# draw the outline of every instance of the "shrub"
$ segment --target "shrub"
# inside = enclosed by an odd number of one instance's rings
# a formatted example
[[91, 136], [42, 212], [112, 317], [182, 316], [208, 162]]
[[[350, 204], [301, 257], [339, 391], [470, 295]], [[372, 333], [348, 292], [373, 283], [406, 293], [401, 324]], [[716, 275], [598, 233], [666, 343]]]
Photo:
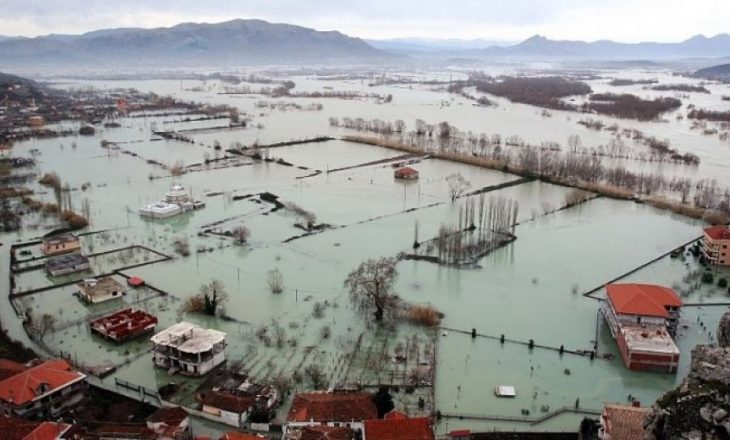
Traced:
[[413, 305], [407, 309], [407, 319], [416, 324], [428, 327], [436, 327], [441, 323], [442, 314], [432, 306], [428, 305]]
[[87, 218], [79, 214], [69, 210], [61, 212], [61, 218], [68, 223], [69, 227], [73, 229], [80, 229], [87, 226], [89, 222]]
[[701, 281], [704, 283], [711, 283], [714, 281], [714, 277], [712, 273], [710, 272], [704, 272], [702, 276]]
[[60, 178], [56, 173], [45, 173], [38, 182], [42, 185], [47, 186], [54, 188], [60, 189], [62, 185]]
[[726, 288], [728, 285], [727, 279], [723, 277], [719, 279], [717, 285], [721, 288]]

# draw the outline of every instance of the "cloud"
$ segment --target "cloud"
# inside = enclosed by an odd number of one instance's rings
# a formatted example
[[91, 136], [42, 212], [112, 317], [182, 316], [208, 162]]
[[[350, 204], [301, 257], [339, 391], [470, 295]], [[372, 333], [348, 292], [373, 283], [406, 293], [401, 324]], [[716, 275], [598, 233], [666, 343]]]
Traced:
[[341, 0], [154, 0], [117, 0], [113, 1], [85, 0], [3, 0], [0, 4], [0, 34], [33, 36], [51, 33], [80, 33], [97, 29], [116, 27], [150, 27], [169, 26], [182, 22], [216, 22], [239, 18], [256, 18], [302, 25], [324, 30], [338, 30], [351, 35], [368, 38], [419, 37], [444, 38], [479, 38], [503, 40], [520, 40], [538, 32], [551, 38], [592, 40], [609, 39], [628, 42], [644, 40], [675, 41], [700, 33], [711, 35], [725, 31], [730, 12], [730, 2], [723, 0], [569, 0], [378, 0], [361, 1]]

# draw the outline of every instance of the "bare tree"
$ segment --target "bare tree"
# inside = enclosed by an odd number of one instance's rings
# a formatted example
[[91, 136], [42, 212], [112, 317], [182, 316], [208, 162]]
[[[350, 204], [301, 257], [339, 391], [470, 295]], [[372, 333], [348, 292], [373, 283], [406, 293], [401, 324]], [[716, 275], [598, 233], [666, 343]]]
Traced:
[[278, 294], [282, 292], [284, 287], [284, 281], [282, 272], [277, 268], [268, 271], [267, 283], [271, 291], [271, 293]]
[[209, 284], [205, 284], [200, 287], [199, 294], [203, 297], [204, 303], [204, 312], [209, 315], [215, 315], [217, 309], [229, 300], [229, 296], [225, 289], [225, 287], [221, 281], [217, 280], [213, 280]]
[[43, 341], [46, 335], [54, 329], [56, 321], [54, 316], [45, 312], [41, 317], [41, 318], [36, 320], [32, 320], [33, 329], [37, 335], [40, 341]]
[[452, 202], [463, 195], [467, 189], [471, 187], [471, 183], [460, 173], [455, 173], [445, 177], [448, 185], [449, 193]]
[[305, 375], [311, 383], [313, 389], [318, 390], [323, 389], [326, 385], [326, 376], [322, 369], [320, 365], [314, 364], [310, 364], [305, 370]]
[[348, 275], [344, 283], [349, 290], [350, 299], [355, 307], [362, 311], [369, 311], [375, 308], [374, 315], [376, 321], [381, 321], [387, 311], [394, 309], [398, 302], [398, 297], [394, 294], [393, 288], [398, 275], [395, 258], [382, 258], [378, 259], [370, 259], [362, 263]]
[[250, 235], [250, 231], [245, 225], [240, 225], [233, 229], [233, 236], [236, 244], [241, 245], [245, 243], [248, 239]]

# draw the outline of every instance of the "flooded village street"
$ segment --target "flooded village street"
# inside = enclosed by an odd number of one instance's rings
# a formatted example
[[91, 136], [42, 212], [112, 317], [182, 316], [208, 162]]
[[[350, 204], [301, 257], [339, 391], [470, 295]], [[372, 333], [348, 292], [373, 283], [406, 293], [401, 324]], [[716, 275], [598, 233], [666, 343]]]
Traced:
[[[722, 188], [730, 186], [730, 143], [718, 133], [703, 134], [685, 117], [689, 106], [726, 110], [729, 85], [709, 82], [711, 94], [689, 93], [682, 107], [663, 115], [663, 121], [639, 121], [560, 110], [545, 110], [488, 94], [494, 105], [485, 106], [434, 83], [467, 79], [463, 70], [389, 73], [390, 79], [411, 78], [413, 83], [320, 75], [290, 70], [271, 78], [296, 83], [289, 96], [272, 97], [241, 90], [244, 85], [257, 90], [262, 84], [231, 85], [218, 79], [91, 79], [44, 76], [54, 89], [107, 93], [126, 88], [201, 104], [238, 109], [237, 118], [164, 110], [119, 114], [113, 126], [98, 124], [93, 134], [19, 140], [3, 156], [34, 158], [34, 178], [25, 185], [43, 202], [54, 201], [54, 191], [37, 180], [49, 172], [60, 176], [74, 210], [85, 209], [90, 225], [76, 233], [91, 270], [59, 276], [47, 275], [40, 238], [60, 226], [58, 219], [35, 212], [26, 213], [21, 230], [0, 233], [1, 289], [14, 305], [0, 307], [0, 321], [9, 336], [46, 355], [63, 357], [88, 374], [90, 383], [145, 401], [174, 403], [192, 409], [197, 421], [213, 433], [224, 430], [202, 411], [197, 394], [217, 385], [215, 374], [191, 378], [154, 365], [156, 352], [146, 336], [119, 345], [92, 333], [87, 321], [132, 307], [157, 317], [155, 333], [183, 321], [226, 333], [227, 368], [238, 369], [260, 384], [286, 380], [292, 389], [273, 421], [285, 422], [293, 394], [312, 388], [311, 365], [319, 368], [318, 389], [356, 386], [372, 391], [388, 385], [398, 408], [412, 415], [435, 415], [437, 436], [458, 429], [574, 432], [584, 417], [599, 417], [605, 402], [649, 404], [680, 383], [688, 371], [693, 346], [716, 341], [715, 327], [730, 303], [727, 287], [697, 281], [704, 269], [691, 251], [707, 223], [633, 200], [626, 200], [510, 172], [343, 139], [369, 133], [331, 122], [331, 117], [405, 123], [400, 140], [422, 120], [435, 125], [444, 120], [463, 133], [497, 135], [506, 141], [516, 135], [523, 144], [557, 143], [563, 152], [576, 134], [582, 147], [594, 149], [617, 141], [616, 131], [589, 129], [577, 122], [589, 117], [668, 141], [680, 152], [698, 156], [699, 165], [652, 159], [650, 148], [627, 135], [622, 138], [624, 157], [604, 157], [603, 166], [715, 182]], [[683, 301], [676, 340], [680, 352], [678, 372], [671, 374], [627, 370], [610, 330], [599, 311], [606, 301], [603, 286], [612, 282], [661, 284], [677, 291]], [[366, 259], [398, 257], [394, 291], [408, 304], [430, 306], [442, 314], [439, 324], [426, 327], [406, 318], [378, 323], [354, 307], [344, 284], [347, 275]], [[464, 225], [479, 203], [497, 206], [501, 201], [515, 207], [510, 239], [466, 264], [447, 264], [429, 257], [426, 242], [438, 240], [443, 225]], [[125, 287], [136, 276], [146, 285], [127, 289], [123, 297], [98, 303], [81, 301], [76, 283], [107, 275]], [[221, 282], [230, 298], [214, 316], [186, 311], [189, 298], [215, 279]], [[597, 93], [618, 90], [608, 82], [615, 78], [657, 78], [661, 85], [678, 81], [668, 71], [595, 71], [585, 81]], [[159, 203], [162, 217], [172, 190], [189, 194], [190, 207], [163, 219], [139, 215], [142, 207]], [[55, 325], [40, 337], [30, 338], [21, 321], [28, 311], [55, 317]], [[418, 171], [416, 180], [394, 179], [394, 171], [406, 165]], [[646, 97], [675, 95], [633, 86], [620, 89]], [[494, 394], [497, 385], [513, 386], [517, 394], [508, 400]], [[452, 176], [462, 176], [469, 185], [455, 195]], [[730, 277], [730, 268], [712, 267], [714, 280]], [[282, 278], [281, 293], [272, 293], [272, 271]], [[62, 121], [53, 126], [78, 131], [79, 122]], [[335, 91], [355, 94], [347, 99], [326, 95]], [[238, 240], [242, 225], [249, 231]]]

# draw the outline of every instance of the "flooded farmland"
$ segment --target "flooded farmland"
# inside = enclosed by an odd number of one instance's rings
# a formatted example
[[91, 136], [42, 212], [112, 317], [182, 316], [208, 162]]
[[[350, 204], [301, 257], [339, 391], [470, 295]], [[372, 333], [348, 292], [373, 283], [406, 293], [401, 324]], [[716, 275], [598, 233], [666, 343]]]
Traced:
[[[581, 418], [600, 410], [605, 401], [650, 403], [679, 382], [689, 369], [690, 351], [696, 344], [714, 341], [712, 332], [728, 301], [728, 290], [695, 283], [690, 275], [699, 266], [690, 254], [671, 259], [667, 254], [698, 239], [704, 223], [638, 203], [597, 196], [566, 208], [570, 188], [486, 168], [341, 140], [354, 130], [329, 125], [328, 117], [401, 120], [411, 129], [418, 118], [433, 123], [447, 121], [461, 130], [520, 137], [531, 144], [549, 141], [565, 144], [569, 136], [578, 134], [584, 146], [606, 145], [616, 136], [579, 125], [582, 113], [554, 110], [547, 116], [538, 108], [495, 97], [496, 106], [475, 106], [473, 101], [423, 84], [370, 86], [363, 80], [331, 80], [310, 76], [292, 76], [297, 91], [341, 90], [392, 96], [390, 104], [371, 98], [271, 98], [248, 94], [223, 94], [225, 85], [219, 81], [169, 80], [130, 81], [58, 80], [54, 87], [110, 89], [131, 88], [190, 101], [236, 106], [248, 123], [230, 128], [227, 119], [196, 120], [195, 115], [134, 115], [118, 118], [119, 127], [99, 128], [94, 135], [25, 140], [14, 144], [12, 155], [35, 156], [37, 176], [55, 171], [70, 187], [74, 206], [88, 205], [90, 225], [80, 241], [84, 253], [90, 256], [91, 272], [52, 278], [33, 266], [39, 246], [28, 246], [33, 254], [19, 259], [23, 271], [14, 276], [14, 307], [0, 307], [0, 319], [11, 336], [34, 346], [23, 330], [17, 311], [26, 308], [56, 316], [56, 328], [43, 338], [41, 350], [66, 356], [89, 371], [110, 371], [98, 382], [115, 389], [120, 381], [156, 391], [175, 383], [170, 402], [196, 407], [195, 392], [204, 379], [189, 379], [153, 368], [151, 347], [145, 338], [118, 346], [90, 334], [86, 320], [130, 305], [158, 316], [160, 330], [182, 319], [228, 333], [228, 359], [259, 381], [300, 374], [311, 364], [324, 369], [326, 389], [346, 382], [377, 388], [378, 384], [394, 385], [396, 401], [411, 413], [439, 412], [438, 434], [457, 428], [574, 431]], [[378, 325], [353, 308], [343, 283], [348, 273], [367, 258], [394, 257], [411, 249], [415, 241], [437, 238], [441, 224], [457, 224], [469, 199], [479, 199], [479, 192], [519, 203], [514, 239], [466, 268], [425, 261], [400, 260], [396, 292], [409, 303], [431, 305], [444, 314], [438, 330], [405, 323]], [[603, 292], [584, 296], [612, 280], [673, 285], [691, 306], [683, 308], [679, 335], [680, 367], [675, 375], [626, 370], [607, 326], [597, 318]], [[674, 148], [700, 157], [698, 166], [612, 158], [627, 168], [695, 179], [715, 179], [721, 187], [730, 186], [730, 142], [692, 130], [682, 108], [666, 115], [664, 122], [638, 122], [599, 116], [600, 120], [669, 140]], [[75, 283], [93, 274], [143, 278], [149, 285], [111, 302], [87, 305], [74, 296]], [[161, 200], [174, 184], [181, 184], [206, 206], [168, 219], [146, 219], [137, 214], [140, 207]], [[199, 287], [213, 280], [221, 280], [230, 296], [223, 318], [183, 312], [181, 306]], [[9, 244], [34, 240], [58, 226], [37, 213], [22, 231], [0, 235], [3, 272], [9, 267]], [[728, 85], [710, 84], [711, 94], [690, 94], [684, 105], [721, 109]], [[673, 80], [666, 72], [597, 72], [604, 77], [587, 81], [598, 92], [609, 90], [608, 78], [625, 75]], [[394, 180], [392, 164], [406, 161], [420, 173], [417, 182]], [[467, 178], [471, 191], [451, 199], [448, 178], [457, 173]], [[433, 376], [422, 387], [408, 388], [408, 375], [425, 365]], [[321, 228], [308, 231], [292, 204], [314, 214]], [[267, 274], [277, 268], [283, 276], [283, 293], [271, 294]], [[513, 385], [518, 393], [514, 399], [500, 399], [493, 394], [496, 385]], [[261, 157], [230, 155], [235, 144], [258, 147]], [[240, 246], [228, 232], [244, 224], [251, 234]], [[31, 182], [35, 194], [48, 202], [55, 196], [46, 187]], [[332, 140], [269, 147], [265, 145], [326, 136]], [[160, 131], [183, 133], [190, 141], [161, 138]], [[627, 139], [627, 148], [638, 153], [648, 147]], [[258, 101], [295, 103], [298, 107], [262, 105]], [[651, 97], [660, 92], [637, 89], [630, 92]], [[281, 209], [261, 194], [275, 195]], [[728, 269], [717, 269], [716, 278], [730, 275]], [[286, 418], [287, 405], [278, 412], [278, 421]], [[323, 105], [321, 110], [307, 109], [313, 102]], [[179, 163], [185, 172], [170, 172]], [[595, 346], [600, 356], [587, 355]], [[183, 241], [190, 251], [178, 251]]]

